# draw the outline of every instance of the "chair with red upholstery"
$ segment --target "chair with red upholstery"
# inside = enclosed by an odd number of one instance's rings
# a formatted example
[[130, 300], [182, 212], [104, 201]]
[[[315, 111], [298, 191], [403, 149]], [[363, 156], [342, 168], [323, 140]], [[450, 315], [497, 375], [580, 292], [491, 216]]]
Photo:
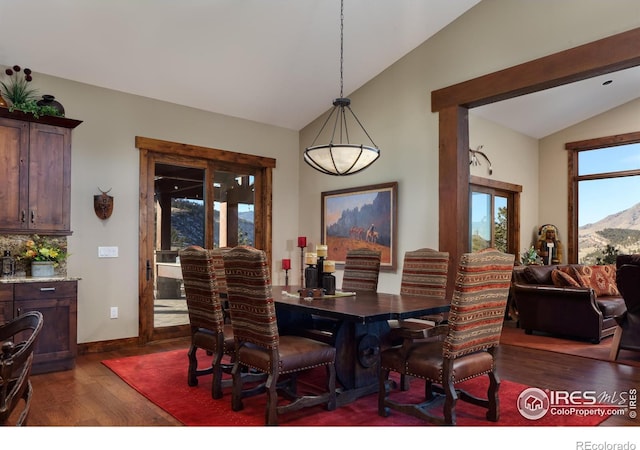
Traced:
[[[265, 414], [266, 425], [277, 425], [278, 415], [306, 407], [324, 404], [329, 411], [336, 408], [336, 382], [335, 361], [336, 349], [330, 345], [300, 336], [280, 335], [278, 330], [276, 312], [267, 260], [264, 251], [245, 246], [237, 246], [223, 255], [227, 281], [229, 308], [235, 339], [235, 361], [233, 371], [232, 410], [238, 411], [243, 409], [243, 399], [261, 392], [267, 391], [267, 402]], [[326, 391], [315, 395], [311, 394], [302, 396], [297, 393], [296, 378], [298, 373], [322, 366], [326, 369]], [[263, 386], [244, 389], [241, 374], [242, 367], [267, 374], [267, 379]], [[278, 405], [278, 393], [285, 395], [291, 402]]]
[[363, 248], [350, 250], [346, 254], [342, 286], [343, 291], [377, 292], [377, 288], [381, 261], [381, 252]]
[[[402, 295], [434, 297], [445, 299], [448, 276], [449, 252], [440, 252], [430, 248], [422, 248], [417, 250], [405, 252], [402, 274], [400, 293]], [[401, 335], [396, 328], [402, 327], [406, 328], [419, 329], [429, 328], [446, 321], [448, 313], [441, 313], [400, 321], [389, 321], [392, 331], [390, 335], [391, 342], [397, 343]], [[401, 372], [401, 385], [403, 390], [409, 390], [408, 379], [405, 374]]]
[[[458, 399], [487, 408], [487, 420], [499, 421], [499, 379], [496, 369], [495, 351], [499, 344], [515, 255], [506, 254], [490, 248], [477, 253], [462, 254], [458, 268], [448, 323], [426, 330], [404, 330], [404, 341], [402, 345], [381, 351], [380, 362], [378, 414], [386, 418], [392, 409], [438, 424], [456, 424], [455, 406]], [[408, 404], [389, 398], [395, 384], [388, 377], [392, 371], [425, 380], [424, 400], [415, 404]], [[489, 384], [486, 399], [478, 398], [456, 388], [456, 384], [469, 379], [488, 374]], [[432, 413], [425, 406], [432, 405], [437, 396], [443, 403], [442, 415]], [[443, 340], [425, 339], [439, 333], [445, 335]]]
[[[0, 357], [0, 425], [15, 425], [20, 426], [27, 425], [33, 389], [30, 378], [36, 344], [43, 325], [43, 315], [38, 311], [29, 311], [0, 326], [0, 342], [2, 346]], [[22, 402], [21, 412], [17, 409]]]
[[[430, 248], [424, 248], [405, 252], [400, 291], [400, 295], [423, 296], [445, 298], [448, 276], [449, 252], [440, 252]], [[422, 317], [421, 319], [432, 321], [436, 323], [440, 323], [446, 320], [446, 314], [434, 315]]]

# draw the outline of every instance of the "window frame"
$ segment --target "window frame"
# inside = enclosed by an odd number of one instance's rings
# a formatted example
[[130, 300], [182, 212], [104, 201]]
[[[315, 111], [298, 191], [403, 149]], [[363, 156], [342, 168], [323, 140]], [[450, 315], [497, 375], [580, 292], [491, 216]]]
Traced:
[[[471, 175], [469, 185], [469, 217], [471, 217], [471, 210], [472, 204], [471, 199], [471, 195], [473, 191], [490, 194], [492, 197], [492, 210], [495, 203], [493, 199], [496, 195], [507, 198], [507, 205], [512, 207], [508, 208], [507, 223], [507, 231], [508, 253], [519, 254], [520, 238], [520, 195], [522, 191], [522, 186], [514, 184]], [[494, 232], [492, 228], [492, 241], [493, 242], [494, 236]], [[471, 237], [471, 227], [467, 232]], [[469, 236], [469, 246], [473, 245]]]
[[566, 143], [565, 148], [568, 152], [568, 231], [567, 262], [576, 264], [578, 260], [578, 211], [579, 205], [578, 186], [580, 181], [584, 181], [633, 176], [640, 176], [640, 169], [598, 173], [594, 174], [579, 175], [578, 168], [578, 154], [582, 151], [594, 150], [619, 146], [631, 144], [640, 143], [640, 131], [621, 134], [613, 135]]

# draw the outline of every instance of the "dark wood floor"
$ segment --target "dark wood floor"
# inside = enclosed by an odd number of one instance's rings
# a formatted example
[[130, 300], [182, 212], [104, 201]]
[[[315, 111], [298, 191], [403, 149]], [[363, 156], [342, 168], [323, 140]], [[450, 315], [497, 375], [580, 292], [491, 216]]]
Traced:
[[[39, 426], [180, 426], [174, 418], [147, 400], [126, 384], [100, 362], [104, 359], [157, 352], [188, 347], [188, 341], [181, 339], [150, 344], [139, 348], [130, 348], [119, 351], [78, 356], [75, 370], [32, 376], [34, 396], [28, 425]], [[525, 384], [553, 390], [594, 390], [600, 392], [625, 391], [640, 386], [640, 369], [631, 366], [543, 351], [503, 345], [499, 351], [499, 371], [501, 378]], [[633, 420], [626, 417], [610, 417], [603, 426], [640, 426], [639, 419]]]

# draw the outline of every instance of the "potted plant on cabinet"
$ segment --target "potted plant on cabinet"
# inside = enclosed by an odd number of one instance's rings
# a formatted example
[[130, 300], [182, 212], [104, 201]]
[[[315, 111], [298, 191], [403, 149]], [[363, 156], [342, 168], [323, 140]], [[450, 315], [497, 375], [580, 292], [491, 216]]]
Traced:
[[29, 262], [31, 266], [31, 277], [52, 277], [55, 272], [55, 268], [68, 257], [65, 244], [61, 244], [56, 240], [34, 235], [32, 239], [26, 241], [24, 249], [20, 254], [19, 259]]

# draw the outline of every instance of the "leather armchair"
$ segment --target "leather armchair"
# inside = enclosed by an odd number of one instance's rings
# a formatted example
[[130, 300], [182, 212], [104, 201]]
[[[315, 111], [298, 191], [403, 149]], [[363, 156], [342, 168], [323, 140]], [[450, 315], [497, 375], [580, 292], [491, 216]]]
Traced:
[[622, 314], [615, 318], [618, 325], [615, 331], [610, 354], [610, 359], [615, 361], [618, 357], [620, 349], [636, 351], [640, 351], [640, 260], [636, 265], [632, 264], [623, 264], [618, 267], [616, 275], [616, 283], [623, 297], [627, 310]]

